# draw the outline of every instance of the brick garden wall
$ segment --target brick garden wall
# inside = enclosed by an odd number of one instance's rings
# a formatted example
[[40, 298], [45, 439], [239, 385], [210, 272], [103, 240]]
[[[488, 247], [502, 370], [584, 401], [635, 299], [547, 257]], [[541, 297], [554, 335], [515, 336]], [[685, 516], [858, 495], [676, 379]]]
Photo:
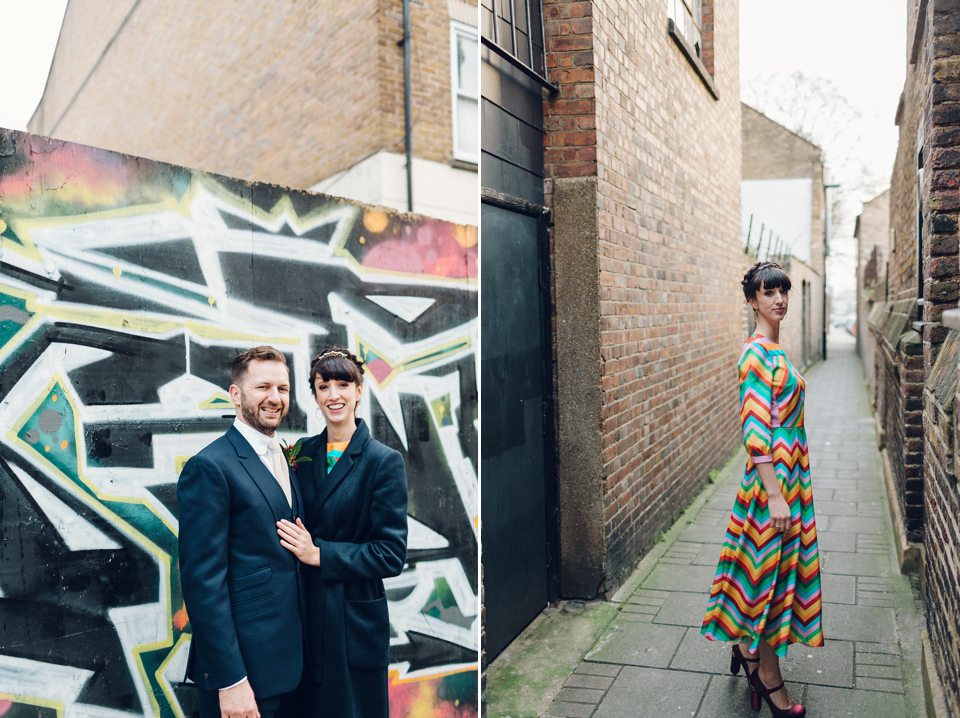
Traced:
[[[739, 283], [743, 273], [739, 209], [740, 151], [740, 113], [738, 67], [738, 13], [736, 0], [719, 0], [704, 12], [705, 49], [710, 46], [717, 101], [668, 33], [666, 9], [662, 2], [643, 6], [626, 0], [544, 1], [550, 77], [561, 86], [559, 96], [545, 102], [547, 193], [552, 197], [561, 183], [573, 182], [592, 191], [596, 199], [595, 246], [599, 336], [595, 354], [601, 391], [599, 476], [593, 478], [606, 532], [600, 591], [615, 588], [697, 492], [709, 471], [722, 463], [739, 442], [736, 363], [742, 341], [743, 301]], [[557, 269], [558, 321], [565, 318], [563, 267]], [[555, 205], [558, 236], [563, 236], [564, 207]], [[560, 480], [566, 480], [560, 456]]]
[[[238, 177], [305, 188], [381, 149], [404, 153], [402, 21], [402, 0], [358, 0], [347, 4], [326, 0], [299, 9], [279, 0], [212, 0], [202, 3], [168, 0], [125, 1], [107, 4], [76, 0], [68, 6], [46, 93], [29, 126], [33, 132]], [[452, 160], [450, 29], [447, 0], [422, 0], [412, 3], [414, 150], [416, 157], [442, 162]]]

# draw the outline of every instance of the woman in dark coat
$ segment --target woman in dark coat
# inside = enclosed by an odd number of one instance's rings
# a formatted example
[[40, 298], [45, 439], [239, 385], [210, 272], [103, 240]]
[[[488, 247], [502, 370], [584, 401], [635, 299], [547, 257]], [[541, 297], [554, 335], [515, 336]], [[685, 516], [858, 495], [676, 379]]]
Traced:
[[293, 459], [303, 496], [304, 512], [295, 524], [285, 521], [277, 523], [282, 545], [302, 561], [306, 598], [304, 621], [307, 638], [307, 660], [298, 700], [304, 717], [388, 718], [387, 690], [390, 628], [386, 598], [382, 579], [400, 574], [405, 562], [407, 530], [407, 493], [404, 463], [400, 453], [373, 439], [365, 423], [354, 415], [363, 389], [363, 363], [345, 349], [335, 347], [320, 353], [311, 364], [310, 383], [327, 427], [320, 435], [304, 439], [298, 455]]

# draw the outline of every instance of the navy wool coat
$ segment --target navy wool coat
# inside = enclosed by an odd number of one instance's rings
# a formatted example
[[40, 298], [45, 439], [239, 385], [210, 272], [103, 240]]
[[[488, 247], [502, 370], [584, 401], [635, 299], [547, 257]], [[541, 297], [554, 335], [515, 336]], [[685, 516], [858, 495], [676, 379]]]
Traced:
[[299, 464], [297, 472], [304, 500], [303, 520], [320, 552], [320, 567], [303, 566], [307, 602], [304, 617], [309, 659], [305, 675], [312, 685], [313, 707], [338, 718], [385, 718], [388, 714], [387, 691], [390, 628], [383, 578], [399, 575], [406, 560], [407, 518], [407, 489], [404, 463], [401, 454], [373, 439], [364, 421], [357, 419], [357, 427], [346, 450], [328, 475], [326, 471], [327, 432], [303, 440], [300, 454], [312, 459]]
[[293, 507], [288, 505], [281, 487], [237, 428], [233, 427], [189, 460], [181, 472], [177, 488], [179, 519], [179, 557], [182, 591], [192, 631], [187, 676], [205, 690], [212, 691], [235, 684], [246, 675], [257, 698], [266, 698], [294, 690], [302, 677], [303, 629], [301, 618], [301, 564], [291, 552], [281, 546], [275, 522], [299, 515], [301, 499], [296, 479], [291, 472]]

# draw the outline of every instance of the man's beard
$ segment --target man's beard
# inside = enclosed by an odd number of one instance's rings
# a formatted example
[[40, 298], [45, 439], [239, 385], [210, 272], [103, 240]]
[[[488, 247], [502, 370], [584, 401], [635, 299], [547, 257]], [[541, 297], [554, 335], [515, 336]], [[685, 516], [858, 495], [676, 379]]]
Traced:
[[242, 418], [252, 427], [261, 433], [268, 435], [272, 435], [282, 422], [287, 413], [287, 409], [280, 405], [281, 413], [276, 425], [267, 424], [261, 418], [259, 411], [259, 405], [255, 405], [246, 401], [246, 398], [241, 389], [241, 404], [240, 409]]

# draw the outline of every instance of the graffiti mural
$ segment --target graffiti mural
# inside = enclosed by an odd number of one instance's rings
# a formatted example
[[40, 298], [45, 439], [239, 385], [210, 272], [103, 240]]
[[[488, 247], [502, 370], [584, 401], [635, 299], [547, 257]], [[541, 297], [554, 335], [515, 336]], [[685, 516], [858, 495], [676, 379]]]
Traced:
[[475, 228], [373, 208], [334, 198], [223, 178], [187, 169], [15, 132], [0, 133], [0, 716], [192, 716], [195, 712], [194, 689], [181, 685], [191, 630], [178, 588], [176, 479], [185, 460], [228, 428], [234, 411], [227, 392], [231, 358], [251, 345], [272, 344], [289, 358], [294, 402], [281, 433], [288, 440], [322, 431], [307, 381], [310, 359], [323, 344], [345, 344], [368, 361], [368, 377], [361, 410], [376, 438], [404, 453], [409, 481], [409, 553], [403, 574], [386, 582], [391, 616], [390, 718], [478, 715], [477, 252]]

